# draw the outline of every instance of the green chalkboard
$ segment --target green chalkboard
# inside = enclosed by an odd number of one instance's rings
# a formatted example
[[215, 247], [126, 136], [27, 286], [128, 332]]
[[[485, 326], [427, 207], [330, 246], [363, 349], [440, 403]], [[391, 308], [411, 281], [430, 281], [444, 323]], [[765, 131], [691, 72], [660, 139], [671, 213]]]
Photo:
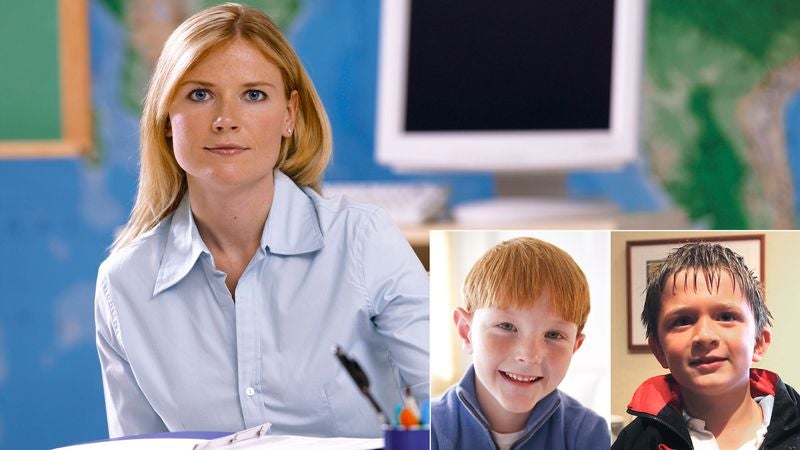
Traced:
[[58, 139], [61, 135], [59, 80], [59, 62], [56, 0], [38, 1], [6, 1], [0, 16], [0, 53], [4, 62], [0, 75], [0, 84], [3, 88], [3, 99], [0, 103], [0, 140]]
[[4, 0], [0, 17], [0, 56], [3, 62], [0, 72], [0, 157], [29, 157], [75, 155], [88, 151], [91, 138], [89, 102], [88, 13], [87, 0], [46, 0], [18, 1]]

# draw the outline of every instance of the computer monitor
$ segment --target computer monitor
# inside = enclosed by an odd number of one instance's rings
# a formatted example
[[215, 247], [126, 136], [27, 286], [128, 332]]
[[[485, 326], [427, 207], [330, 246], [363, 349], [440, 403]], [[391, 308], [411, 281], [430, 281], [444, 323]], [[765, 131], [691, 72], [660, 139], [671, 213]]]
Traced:
[[618, 167], [636, 158], [639, 140], [643, 31], [645, 2], [641, 0], [546, 1], [540, 0], [516, 0], [494, 3], [483, 0], [386, 0], [382, 1], [376, 132], [376, 161], [402, 171], [488, 171], [498, 174], [525, 174], [521, 179], [550, 179], [545, 175], [579, 169], [601, 169]]

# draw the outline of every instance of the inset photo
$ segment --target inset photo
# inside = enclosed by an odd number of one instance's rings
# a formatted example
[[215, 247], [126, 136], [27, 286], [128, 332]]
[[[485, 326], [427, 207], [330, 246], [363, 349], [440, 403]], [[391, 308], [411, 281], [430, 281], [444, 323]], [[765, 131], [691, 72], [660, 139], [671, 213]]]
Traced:
[[791, 387], [800, 384], [800, 368], [796, 361], [796, 346], [800, 338], [797, 323], [796, 260], [800, 245], [799, 231], [639, 231], [611, 232], [612, 288], [612, 426], [615, 449], [666, 448], [792, 448], [800, 444], [800, 395]]
[[492, 230], [488, 231], [432, 231], [430, 235], [432, 426], [431, 449], [486, 448], [515, 449], [554, 448], [599, 449], [610, 447], [610, 324], [609, 231], [544, 231]]

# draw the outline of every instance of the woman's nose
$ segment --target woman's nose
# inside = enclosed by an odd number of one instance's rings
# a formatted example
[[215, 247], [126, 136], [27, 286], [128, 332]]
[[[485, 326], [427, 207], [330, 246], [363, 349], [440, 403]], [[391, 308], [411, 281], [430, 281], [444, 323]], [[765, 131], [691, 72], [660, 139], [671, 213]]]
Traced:
[[212, 123], [213, 130], [218, 133], [225, 131], [238, 131], [240, 125], [239, 124], [238, 117], [236, 113], [235, 108], [225, 101], [221, 101], [217, 112], [216, 117]]

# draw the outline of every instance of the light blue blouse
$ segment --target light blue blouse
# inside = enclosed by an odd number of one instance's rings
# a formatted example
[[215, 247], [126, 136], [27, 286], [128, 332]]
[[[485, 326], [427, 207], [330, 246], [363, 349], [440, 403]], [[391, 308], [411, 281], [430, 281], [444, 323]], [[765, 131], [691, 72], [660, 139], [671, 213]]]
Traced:
[[98, 350], [102, 371], [110, 437], [166, 431], [236, 431], [271, 421], [273, 433], [324, 436], [380, 437], [378, 417], [331, 351], [337, 343], [369, 374], [372, 392], [387, 413], [401, 402], [402, 389], [408, 385], [419, 402], [428, 397], [429, 379], [429, 278], [406, 241], [382, 209], [338, 198], [324, 199], [310, 189], [299, 189], [288, 177], [276, 170], [274, 198], [258, 251], [239, 279], [234, 302], [193, 220], [187, 195], [174, 213], [130, 245], [113, 252], [99, 268], [95, 304]]

